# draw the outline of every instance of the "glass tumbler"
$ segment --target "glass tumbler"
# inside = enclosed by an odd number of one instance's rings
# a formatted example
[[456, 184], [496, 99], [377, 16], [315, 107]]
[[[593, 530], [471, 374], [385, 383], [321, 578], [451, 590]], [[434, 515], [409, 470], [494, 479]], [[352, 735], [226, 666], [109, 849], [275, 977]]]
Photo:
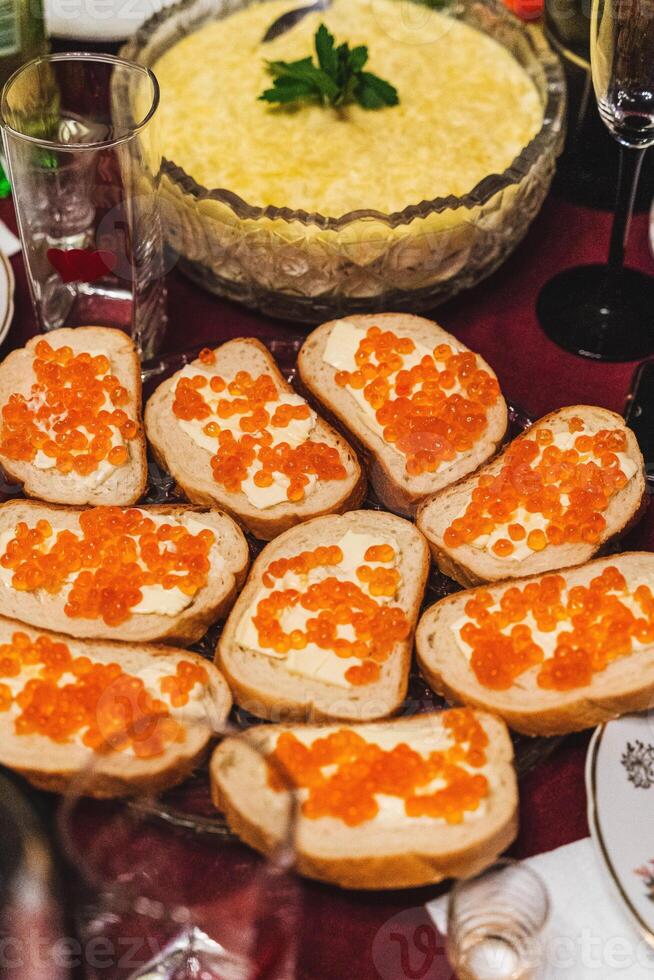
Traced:
[[549, 897], [542, 879], [526, 865], [509, 860], [501, 860], [492, 865], [478, 876], [458, 882], [451, 891], [448, 909], [447, 952], [460, 980], [532, 980], [543, 958], [542, 931], [549, 914]]
[[3, 89], [0, 106], [4, 148], [13, 187], [16, 212], [36, 317], [41, 331], [84, 324], [117, 326], [131, 334], [144, 357], [155, 354], [165, 327], [165, 266], [158, 196], [161, 162], [156, 133], [156, 115], [159, 99], [158, 81], [150, 70], [109, 55], [66, 53], [35, 58], [12, 75]]

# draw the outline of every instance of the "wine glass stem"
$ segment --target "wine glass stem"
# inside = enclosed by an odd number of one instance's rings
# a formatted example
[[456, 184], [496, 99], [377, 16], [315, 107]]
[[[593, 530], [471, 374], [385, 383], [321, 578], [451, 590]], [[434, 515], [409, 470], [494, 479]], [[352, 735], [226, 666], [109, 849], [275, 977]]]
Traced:
[[640, 172], [646, 148], [634, 148], [621, 145], [617, 196], [608, 259], [608, 265], [611, 272], [620, 273], [624, 266], [625, 250]]

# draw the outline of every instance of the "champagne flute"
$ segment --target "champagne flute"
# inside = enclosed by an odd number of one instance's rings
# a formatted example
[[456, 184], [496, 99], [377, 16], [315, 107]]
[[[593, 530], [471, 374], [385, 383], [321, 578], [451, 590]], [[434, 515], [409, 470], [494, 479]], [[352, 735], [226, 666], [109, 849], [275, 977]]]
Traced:
[[544, 286], [537, 300], [538, 317], [547, 335], [564, 348], [580, 355], [604, 361], [624, 361], [642, 358], [654, 353], [654, 278], [624, 265], [625, 249], [639, 176], [646, 151], [654, 142], [654, 0], [593, 0], [590, 41], [592, 78], [601, 118], [620, 146], [620, 166], [617, 198], [607, 264], [572, 267], [557, 275]]

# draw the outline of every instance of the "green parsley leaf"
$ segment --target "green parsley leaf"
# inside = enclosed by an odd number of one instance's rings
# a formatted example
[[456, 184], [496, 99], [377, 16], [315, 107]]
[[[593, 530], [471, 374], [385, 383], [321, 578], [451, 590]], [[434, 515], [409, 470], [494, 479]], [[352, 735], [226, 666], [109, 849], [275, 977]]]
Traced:
[[356, 92], [356, 98], [365, 109], [378, 109], [387, 106], [395, 106], [400, 102], [397, 90], [390, 83], [369, 72], [359, 72], [358, 77], [358, 86]]
[[315, 91], [312, 85], [301, 80], [291, 79], [279, 79], [273, 88], [266, 90], [259, 96], [260, 100], [272, 103], [288, 104], [300, 101], [311, 100], [315, 95]]
[[399, 104], [398, 91], [388, 82], [371, 73], [362, 70], [369, 60], [368, 48], [363, 44], [350, 49], [348, 42], [336, 46], [335, 38], [322, 23], [316, 33], [314, 41], [317, 59], [316, 65], [311, 56], [292, 62], [275, 61], [266, 63], [273, 80], [273, 87], [265, 90], [258, 98], [269, 103], [287, 104], [295, 102], [311, 102], [334, 107], [357, 103], [366, 109], [375, 110]]
[[360, 72], [368, 60], [368, 48], [365, 46], [358, 46], [349, 51], [349, 64], [352, 71], [356, 73]]
[[316, 33], [315, 38], [315, 46], [320, 68], [336, 81], [338, 69], [338, 56], [335, 47], [335, 40], [333, 35], [329, 32], [324, 24], [321, 24]]

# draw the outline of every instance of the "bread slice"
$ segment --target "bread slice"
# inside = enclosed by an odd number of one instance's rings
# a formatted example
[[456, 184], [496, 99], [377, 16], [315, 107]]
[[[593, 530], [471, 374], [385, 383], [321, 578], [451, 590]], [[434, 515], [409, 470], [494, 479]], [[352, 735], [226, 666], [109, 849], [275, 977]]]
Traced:
[[[189, 644], [201, 638], [210, 625], [226, 615], [244, 581], [249, 561], [249, 549], [241, 530], [228, 516], [217, 510], [179, 505], [138, 507], [148, 515], [193, 520], [214, 530], [216, 538], [213, 554], [222, 560], [212, 561], [207, 584], [197, 591], [190, 604], [176, 615], [153, 613], [133, 614], [118, 626], [109, 626], [101, 619], [72, 618], [64, 613], [65, 596], [60, 593], [52, 595], [41, 589], [32, 592], [15, 590], [4, 576], [0, 576], [0, 614], [23, 621], [39, 628], [52, 628], [76, 637], [120, 640], [132, 642], [163, 641], [173, 643]], [[49, 520], [54, 532], [67, 529], [79, 534], [79, 510], [25, 500], [14, 500], [0, 506], [0, 536], [14, 530], [19, 521], [25, 521], [31, 529], [40, 520]]]
[[[458, 593], [441, 600], [427, 610], [421, 618], [416, 635], [417, 658], [422, 672], [430, 686], [453, 702], [463, 703], [493, 712], [503, 718], [512, 729], [530, 735], [558, 735], [593, 727], [627, 712], [650, 709], [654, 698], [654, 644], [649, 644], [614, 660], [602, 671], [594, 674], [591, 683], [571, 690], [552, 690], [541, 687], [537, 682], [538, 666], [520, 674], [507, 690], [495, 690], [481, 684], [456, 639], [455, 630], [466, 617], [464, 610], [466, 604], [480, 589]], [[648, 584], [654, 589], [654, 553], [634, 552], [598, 559], [562, 573], [568, 588], [587, 584], [607, 568], [616, 566], [635, 590], [636, 584]], [[485, 588], [496, 601], [512, 585], [521, 588], [543, 577], [535, 576], [514, 582]]]
[[[272, 720], [343, 719], [362, 721], [391, 715], [401, 704], [406, 694], [412, 646], [412, 633], [419, 611], [429, 567], [429, 553], [424, 539], [411, 523], [390, 514], [369, 510], [317, 518], [285, 533], [265, 548], [254, 564], [247, 583], [228, 618], [217, 647], [216, 661], [228, 680], [236, 701], [254, 715]], [[379, 679], [363, 685], [339, 685], [328, 680], [294, 673], [287, 668], [286, 661], [243, 646], [239, 636], [240, 629], [251, 616], [263, 585], [263, 574], [272, 561], [336, 543], [349, 531], [373, 536], [376, 542], [394, 542], [400, 552], [396, 567], [402, 573], [399, 589], [391, 604], [402, 608], [411, 624], [411, 634], [406, 640], [396, 643], [388, 659], [382, 664]]]
[[[141, 677], [151, 698], [163, 699], [171, 715], [184, 729], [184, 741], [167, 741], [161, 754], [140, 758], [129, 748], [95, 753], [81, 741], [81, 734], [57, 741], [40, 732], [16, 733], [16, 721], [21, 712], [15, 700], [0, 715], [0, 763], [18, 772], [40, 789], [62, 793], [76, 778], [78, 791], [86, 796], [109, 797], [161, 791], [182, 781], [200, 764], [214, 735], [222, 730], [231, 706], [229, 689], [217, 669], [197, 654], [169, 647], [113, 643], [109, 641], [81, 641], [47, 631], [34, 629], [0, 616], [0, 644], [11, 644], [13, 636], [18, 633], [34, 642], [41, 637], [58, 644], [65, 644], [73, 658], [87, 658], [94, 664], [118, 664], [125, 673]], [[205, 669], [208, 676], [207, 684], [194, 685], [186, 706], [173, 708], [159, 686], [161, 676], [174, 675], [180, 662], [190, 662]], [[142, 717], [142, 703], [131, 716], [134, 724], [126, 729], [136, 742], [152, 733], [152, 723]], [[16, 694], [23, 688], [21, 674], [16, 677], [3, 676], [2, 684], [16, 685]], [[110, 686], [101, 695], [102, 707], [106, 710], [111, 694]], [[65, 674], [55, 683], [61, 689], [74, 680]], [[117, 690], [116, 698], [121, 711], [125, 705], [125, 693]]]
[[[170, 473], [189, 500], [199, 504], [217, 505], [223, 508], [258, 538], [268, 540], [303, 521], [326, 513], [343, 512], [358, 506], [365, 498], [366, 482], [356, 455], [344, 439], [318, 416], [310, 438], [336, 449], [346, 472], [346, 479], [317, 482], [311, 491], [299, 502], [282, 501], [267, 507], [255, 506], [242, 490], [231, 492], [214, 479], [211, 464], [213, 453], [200, 445], [180, 427], [173, 411], [174, 393], [180, 376], [179, 372], [159, 386], [147, 403], [145, 417], [147, 435], [158, 463]], [[271, 375], [281, 395], [295, 393], [279, 370], [271, 354], [261, 342], [252, 338], [230, 340], [215, 350], [215, 372], [226, 380], [232, 380], [238, 371], [247, 371], [254, 377], [263, 374]], [[192, 366], [201, 367], [201, 361], [195, 361]]]
[[[294, 836], [296, 869], [303, 875], [351, 889], [395, 889], [434, 884], [446, 878], [467, 876], [480, 872], [511, 844], [517, 832], [517, 794], [512, 745], [503, 721], [479, 711], [475, 714], [489, 741], [486, 750], [487, 764], [482, 771], [489, 781], [489, 793], [478, 812], [469, 812], [460, 823], [447, 823], [443, 818], [407, 816], [400, 797], [393, 812], [350, 827], [335, 816], [306, 817], [300, 808]], [[247, 746], [243, 739], [228, 738], [215, 749], [210, 766], [212, 797], [217, 808], [224, 812], [231, 829], [249, 845], [265, 854], [272, 854], [289, 829], [289, 793], [275, 790], [269, 784], [269, 767], [264, 757]], [[423, 755], [443, 749], [445, 711], [372, 724], [354, 726], [354, 730], [368, 741], [380, 741], [388, 749], [402, 742]], [[245, 733], [265, 754], [274, 749], [279, 734], [289, 731], [306, 742], [338, 732], [338, 726], [258, 726]]]
[[45, 339], [54, 350], [68, 345], [76, 355], [85, 352], [106, 355], [110, 361], [110, 372], [116, 376], [128, 392], [128, 401], [120, 407], [138, 424], [138, 435], [124, 443], [130, 455], [127, 463], [113, 468], [105, 480], [99, 483], [93, 473], [88, 477], [72, 472], [66, 475], [53, 468], [41, 469], [31, 462], [12, 459], [0, 452], [0, 463], [10, 477], [22, 483], [26, 494], [49, 502], [73, 505], [128, 505], [134, 503], [144, 494], [147, 484], [147, 466], [145, 437], [143, 429], [140, 360], [132, 339], [120, 329], [90, 326], [59, 329], [31, 338], [23, 348], [12, 351], [0, 365], [0, 406], [5, 406], [14, 392], [28, 397], [36, 378], [32, 367], [37, 343]]
[[596, 542], [548, 543], [544, 549], [519, 558], [501, 557], [468, 543], [452, 548], [445, 543], [444, 535], [451, 522], [465, 511], [482, 475], [497, 476], [503, 466], [506, 450], [474, 474], [428, 498], [420, 506], [416, 516], [417, 525], [428, 540], [434, 561], [442, 572], [466, 587], [482, 583], [543, 573], [549, 570], [570, 567], [586, 562], [608, 541], [616, 537], [638, 518], [645, 495], [644, 463], [635, 435], [625, 424], [621, 416], [602, 408], [593, 406], [571, 406], [556, 411], [542, 418], [517, 439], [532, 439], [540, 429], [551, 427], [567, 431], [568, 421], [577, 416], [595, 429], [619, 429], [626, 433], [626, 454], [635, 466], [635, 471], [624, 488], [613, 494], [603, 515], [607, 525]]
[[[507, 406], [502, 395], [488, 411], [488, 427], [472, 450], [459, 455], [449, 466], [439, 468], [435, 472], [412, 476], [406, 472], [406, 456], [383, 439], [367, 414], [348, 390], [335, 383], [337, 370], [323, 359], [332, 330], [342, 321], [331, 321], [319, 327], [310, 334], [299, 352], [298, 369], [302, 383], [321, 404], [345, 429], [365, 455], [372, 485], [379, 500], [392, 511], [412, 517], [420, 500], [470, 473], [495, 454], [505, 435], [508, 423]], [[345, 321], [363, 331], [375, 326], [413, 340], [432, 351], [438, 344], [448, 344], [461, 353], [469, 350], [435, 322], [411, 314], [386, 313], [384, 314], [351, 316]], [[494, 372], [480, 356], [476, 354], [478, 367], [496, 378]]]

